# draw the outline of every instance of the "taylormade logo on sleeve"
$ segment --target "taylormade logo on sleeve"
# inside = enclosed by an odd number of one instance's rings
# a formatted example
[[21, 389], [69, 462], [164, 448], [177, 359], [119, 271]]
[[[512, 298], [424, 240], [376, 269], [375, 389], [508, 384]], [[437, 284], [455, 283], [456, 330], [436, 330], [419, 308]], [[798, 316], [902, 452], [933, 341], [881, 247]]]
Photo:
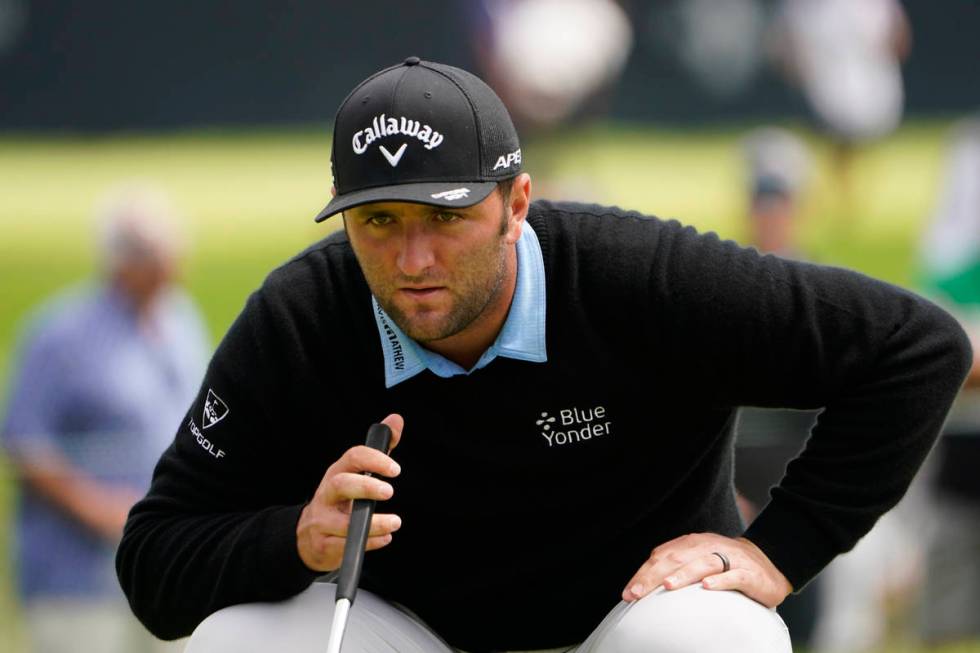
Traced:
[[542, 412], [536, 422], [541, 436], [546, 440], [549, 447], [578, 443], [611, 434], [611, 422], [607, 418], [606, 408], [602, 406], [596, 406], [592, 408], [579, 408], [575, 407], [558, 410], [555, 414], [547, 412]]

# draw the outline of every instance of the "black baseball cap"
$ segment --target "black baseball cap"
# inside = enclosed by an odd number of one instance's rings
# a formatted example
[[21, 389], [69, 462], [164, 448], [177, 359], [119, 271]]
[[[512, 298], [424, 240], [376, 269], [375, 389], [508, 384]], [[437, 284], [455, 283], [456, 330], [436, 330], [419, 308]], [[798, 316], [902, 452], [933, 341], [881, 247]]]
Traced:
[[376, 73], [358, 85], [342, 103], [335, 118], [331, 160], [337, 194], [316, 217], [317, 223], [348, 208], [372, 202], [399, 201], [450, 207], [468, 207], [485, 199], [500, 181], [520, 173], [522, 157], [517, 133], [509, 114], [499, 97], [480, 78], [459, 68], [409, 57], [402, 63]]

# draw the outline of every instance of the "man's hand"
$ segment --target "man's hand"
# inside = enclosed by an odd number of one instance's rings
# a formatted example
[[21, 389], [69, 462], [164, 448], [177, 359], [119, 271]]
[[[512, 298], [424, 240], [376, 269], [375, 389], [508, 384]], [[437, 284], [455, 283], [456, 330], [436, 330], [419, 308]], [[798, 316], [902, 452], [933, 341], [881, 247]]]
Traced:
[[98, 495], [100, 499], [82, 499], [78, 501], [81, 505], [77, 515], [82, 522], [112, 544], [117, 544], [121, 538], [128, 514], [133, 505], [140, 499], [141, 495], [124, 488], [106, 488]]
[[[315, 571], [330, 571], [338, 569], [341, 565], [353, 499], [371, 499], [381, 501], [388, 499], [393, 495], [393, 487], [383, 480], [362, 475], [366, 472], [391, 478], [400, 474], [400, 466], [383, 452], [361, 445], [347, 450], [340, 459], [328, 468], [313, 498], [303, 510], [297, 525], [297, 546], [301, 559], [308, 568]], [[392, 514], [373, 514], [366, 550], [378, 549], [390, 543], [394, 532], [401, 526], [401, 518]], [[404, 420], [396, 413], [385, 418], [382, 422], [392, 430], [391, 450], [399, 443]]]
[[75, 520], [113, 545], [119, 544], [130, 508], [141, 498], [140, 494], [126, 487], [119, 487], [100, 481], [73, 465], [59, 452], [42, 445], [29, 451], [11, 451], [10, 459], [25, 483]]
[[[654, 548], [649, 558], [629, 582], [623, 592], [622, 600], [631, 601], [644, 597], [662, 584], [668, 591], [700, 582], [704, 588], [711, 590], [736, 590], [769, 608], [779, 605], [793, 589], [790, 583], [757, 546], [745, 538], [734, 539], [710, 533], [684, 535]], [[713, 552], [719, 552], [729, 560], [730, 570], [725, 573], [723, 560]]]

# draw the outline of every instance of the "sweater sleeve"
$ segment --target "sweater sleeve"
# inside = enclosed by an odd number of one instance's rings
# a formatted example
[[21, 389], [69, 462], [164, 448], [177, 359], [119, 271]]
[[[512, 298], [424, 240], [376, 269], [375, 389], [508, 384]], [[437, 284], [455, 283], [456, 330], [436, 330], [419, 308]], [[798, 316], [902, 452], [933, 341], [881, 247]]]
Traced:
[[276, 449], [283, 448], [276, 406], [284, 412], [283, 395], [291, 384], [283, 353], [288, 344], [288, 320], [276, 319], [260, 292], [253, 295], [222, 341], [210, 363], [199, 392], [178, 430], [174, 441], [158, 462], [149, 494], [132, 508], [116, 558], [117, 574], [134, 613], [153, 634], [166, 640], [188, 635], [208, 615], [231, 604], [283, 600], [305, 589], [318, 575], [304, 566], [297, 552], [295, 528], [306, 499], [283, 480], [287, 472]]
[[913, 293], [849, 270], [787, 261], [686, 229], [674, 223], [662, 227], [650, 277], [658, 326], [679, 385], [713, 406], [750, 406], [823, 409], [803, 452], [788, 465], [784, 478], [772, 492], [772, 499], [744, 534], [759, 546], [798, 591], [838, 554], [848, 550], [902, 497], [934, 442], [971, 363], [971, 347], [963, 330], [947, 312]]

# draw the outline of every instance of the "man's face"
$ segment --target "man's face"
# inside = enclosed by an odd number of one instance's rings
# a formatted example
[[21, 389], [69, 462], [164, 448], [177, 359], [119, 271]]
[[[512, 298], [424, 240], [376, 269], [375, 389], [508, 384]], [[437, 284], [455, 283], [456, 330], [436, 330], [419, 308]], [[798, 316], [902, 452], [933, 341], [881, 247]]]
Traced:
[[175, 253], [163, 245], [149, 243], [145, 246], [128, 253], [127, 257], [119, 263], [112, 274], [116, 282], [137, 306], [148, 306], [177, 278], [177, 264]]
[[369, 204], [347, 210], [344, 215], [345, 226], [353, 249], [372, 292], [384, 310], [408, 336], [420, 342], [436, 341], [460, 333], [496, 301], [500, 302], [508, 252], [521, 230], [512, 225], [508, 210], [500, 194], [495, 191], [479, 204], [461, 210], [398, 202]]

